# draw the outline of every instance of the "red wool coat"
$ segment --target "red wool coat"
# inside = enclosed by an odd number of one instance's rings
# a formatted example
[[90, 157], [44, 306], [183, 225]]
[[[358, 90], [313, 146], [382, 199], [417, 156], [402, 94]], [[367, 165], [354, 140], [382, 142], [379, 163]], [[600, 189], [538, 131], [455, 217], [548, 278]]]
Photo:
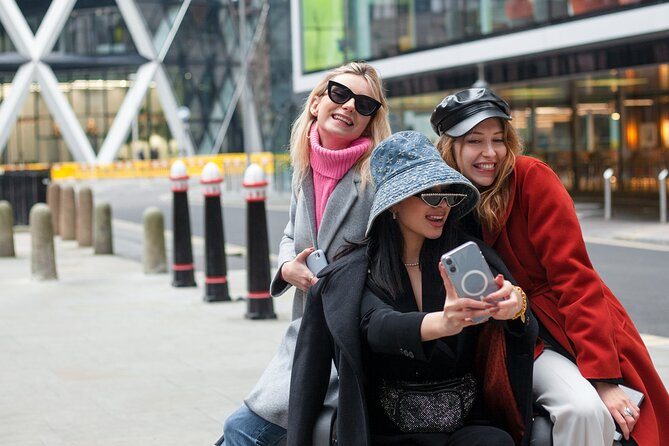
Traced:
[[496, 250], [527, 295], [532, 309], [537, 318], [559, 343], [575, 358], [581, 374], [588, 379], [621, 379], [628, 386], [643, 392], [647, 396], [641, 407], [641, 416], [631, 435], [640, 446], [669, 445], [669, 396], [653, 365], [648, 352], [637, 330], [624, 308], [594, 270], [588, 255], [572, 200], [556, 175], [546, 163], [521, 155], [517, 160], [511, 182], [512, 195], [502, 229], [492, 233], [484, 229], [484, 241]]

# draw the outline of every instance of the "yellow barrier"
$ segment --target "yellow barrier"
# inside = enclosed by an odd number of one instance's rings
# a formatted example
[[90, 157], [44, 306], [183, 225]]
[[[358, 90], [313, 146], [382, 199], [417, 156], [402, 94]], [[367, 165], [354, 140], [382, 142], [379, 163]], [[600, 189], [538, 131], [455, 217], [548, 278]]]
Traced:
[[[71, 162], [54, 164], [51, 168], [51, 176], [52, 180], [77, 179], [145, 178], [156, 177], [168, 177], [172, 163], [178, 159], [182, 160], [186, 166], [189, 176], [200, 176], [203, 168], [208, 162], [212, 162], [220, 168], [224, 176], [229, 175], [243, 175], [247, 166], [247, 154], [241, 153], [222, 154], [175, 158], [168, 160], [143, 160], [121, 161], [103, 165], [93, 165]], [[259, 164], [269, 177], [275, 173], [275, 161], [284, 167], [289, 163], [288, 154], [274, 154], [270, 152], [250, 153], [250, 162]], [[43, 169], [48, 169], [49, 165], [43, 164]]]
[[0, 172], [9, 171], [16, 171], [37, 170], [48, 170], [50, 167], [50, 165], [46, 163], [21, 163], [19, 164], [12, 164], [0, 165]]

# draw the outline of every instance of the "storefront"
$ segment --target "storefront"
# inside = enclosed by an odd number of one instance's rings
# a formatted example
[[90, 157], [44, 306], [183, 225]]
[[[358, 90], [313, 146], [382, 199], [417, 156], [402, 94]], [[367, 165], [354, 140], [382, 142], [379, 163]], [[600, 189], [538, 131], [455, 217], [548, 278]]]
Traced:
[[658, 171], [669, 166], [669, 11], [667, 1], [621, 0], [378, 0], [324, 2], [312, 0], [292, 2], [301, 4], [301, 29], [295, 31], [301, 38], [298, 85], [297, 89], [306, 89], [320, 71], [353, 59], [367, 59], [381, 70], [390, 101], [393, 130], [414, 129], [435, 137], [429, 124], [429, 117], [435, 105], [447, 94], [483, 81], [509, 101], [513, 109], [513, 122], [524, 138], [526, 153], [546, 161], [558, 174], [568, 189], [575, 193], [600, 193], [603, 187], [602, 173], [609, 167], [614, 170], [614, 190], [620, 193], [658, 193]]

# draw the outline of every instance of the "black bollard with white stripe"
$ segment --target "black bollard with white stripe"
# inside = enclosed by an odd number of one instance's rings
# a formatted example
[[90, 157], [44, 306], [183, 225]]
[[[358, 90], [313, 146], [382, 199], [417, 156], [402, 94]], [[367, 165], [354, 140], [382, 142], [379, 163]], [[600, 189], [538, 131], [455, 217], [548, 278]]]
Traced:
[[177, 159], [173, 164], [170, 170], [170, 179], [172, 183], [173, 201], [172, 211], [173, 217], [173, 277], [172, 286], [177, 287], [192, 287], [196, 286], [194, 275], [194, 268], [192, 251], [191, 232], [187, 192], [188, 188], [188, 176], [185, 164], [181, 161]]
[[267, 184], [264, 172], [258, 164], [252, 164], [245, 170], [243, 185], [246, 191], [247, 213], [247, 282], [248, 294], [246, 319], [277, 319], [273, 307], [273, 302], [269, 292], [270, 276], [269, 249], [266, 212], [265, 208]]
[[204, 301], [209, 302], [231, 301], [229, 294], [227, 278], [227, 265], [225, 253], [225, 242], [221, 203], [221, 184], [223, 180], [219, 169], [214, 163], [210, 162], [204, 166], [200, 182], [203, 186], [203, 192], [205, 203], [204, 209], [205, 225], [205, 256], [206, 260], [205, 271], [205, 288]]

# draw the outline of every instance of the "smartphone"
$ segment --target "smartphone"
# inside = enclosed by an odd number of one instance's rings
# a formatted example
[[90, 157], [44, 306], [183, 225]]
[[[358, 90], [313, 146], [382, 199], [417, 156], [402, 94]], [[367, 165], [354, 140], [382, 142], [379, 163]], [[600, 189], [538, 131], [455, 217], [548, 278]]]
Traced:
[[[636, 390], [629, 387], [622, 385], [618, 385], [627, 395], [630, 399], [636, 406], [640, 407], [644, 399], [644, 394]], [[614, 441], [620, 441], [623, 437], [622, 432], [621, 434], [620, 429], [616, 424], [616, 430], [614, 434]]]
[[317, 249], [308, 256], [306, 260], [307, 267], [309, 268], [314, 275], [317, 275], [319, 271], [329, 264], [328, 263], [325, 254], [321, 249]]
[[[469, 241], [442, 255], [441, 261], [460, 298], [467, 298], [478, 300], [499, 289], [495, 281], [492, 273], [477, 244]], [[487, 317], [472, 318], [476, 322], [485, 321]]]

